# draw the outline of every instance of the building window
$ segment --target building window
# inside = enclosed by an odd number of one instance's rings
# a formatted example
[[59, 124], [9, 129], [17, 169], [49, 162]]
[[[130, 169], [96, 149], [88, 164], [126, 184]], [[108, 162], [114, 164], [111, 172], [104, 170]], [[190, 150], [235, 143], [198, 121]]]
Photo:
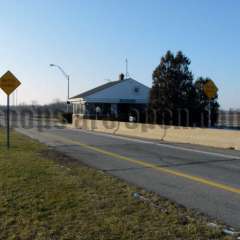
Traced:
[[76, 114], [84, 114], [85, 112], [85, 104], [79, 103], [74, 103], [73, 106], [73, 113]]

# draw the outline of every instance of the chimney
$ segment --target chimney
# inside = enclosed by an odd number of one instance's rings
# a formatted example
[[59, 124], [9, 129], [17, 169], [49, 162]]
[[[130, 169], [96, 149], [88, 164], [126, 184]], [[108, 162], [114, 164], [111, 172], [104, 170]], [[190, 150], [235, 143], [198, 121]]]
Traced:
[[125, 77], [123, 73], [122, 72], [119, 76], [119, 80], [122, 81], [120, 80], [124, 80]]

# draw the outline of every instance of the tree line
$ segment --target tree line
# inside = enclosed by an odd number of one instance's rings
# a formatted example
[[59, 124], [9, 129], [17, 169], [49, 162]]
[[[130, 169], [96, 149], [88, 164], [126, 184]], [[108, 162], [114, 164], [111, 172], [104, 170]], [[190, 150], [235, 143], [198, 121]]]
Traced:
[[213, 127], [216, 124], [219, 107], [218, 99], [218, 95], [211, 99], [210, 107], [211, 109], [211, 119], [209, 122], [209, 100], [205, 94], [203, 88], [204, 84], [213, 79], [206, 77], [200, 77], [195, 80], [192, 72], [190, 71], [189, 66], [192, 61], [180, 51], [175, 54], [170, 51], [168, 51], [161, 59], [160, 63], [153, 72], [152, 77], [152, 87], [150, 93], [149, 109], [148, 113], [149, 117], [148, 121], [160, 124], [178, 125], [185, 126], [209, 126], [210, 123]]

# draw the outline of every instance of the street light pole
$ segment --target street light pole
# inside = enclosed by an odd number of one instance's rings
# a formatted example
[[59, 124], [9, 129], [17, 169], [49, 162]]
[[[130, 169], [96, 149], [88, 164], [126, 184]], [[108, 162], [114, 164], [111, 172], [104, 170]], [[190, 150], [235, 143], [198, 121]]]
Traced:
[[69, 75], [66, 75], [67, 81], [67, 113], [69, 113], [69, 102], [68, 104], [69, 96], [69, 91], [70, 79]]
[[[70, 76], [67, 74], [66, 73], [61, 66], [54, 64], [50, 64], [50, 67], [54, 67], [58, 68], [67, 80], [67, 100], [67, 102], [69, 98], [70, 96]], [[69, 112], [69, 106], [68, 102], [67, 103], [67, 112]]]

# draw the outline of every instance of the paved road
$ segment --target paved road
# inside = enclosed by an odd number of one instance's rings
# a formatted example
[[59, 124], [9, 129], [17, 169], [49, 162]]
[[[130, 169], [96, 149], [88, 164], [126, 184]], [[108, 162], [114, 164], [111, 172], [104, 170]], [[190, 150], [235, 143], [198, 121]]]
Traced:
[[179, 144], [172, 144], [153, 141], [147, 141], [98, 133], [89, 132], [81, 130], [51, 128], [40, 132], [36, 129], [17, 129], [21, 132], [44, 143], [48, 144], [90, 166], [100, 169], [145, 189], [156, 192], [163, 196], [187, 207], [196, 209], [212, 217], [222, 221], [234, 227], [240, 228], [240, 152], [231, 150], [222, 150], [211, 148]]

